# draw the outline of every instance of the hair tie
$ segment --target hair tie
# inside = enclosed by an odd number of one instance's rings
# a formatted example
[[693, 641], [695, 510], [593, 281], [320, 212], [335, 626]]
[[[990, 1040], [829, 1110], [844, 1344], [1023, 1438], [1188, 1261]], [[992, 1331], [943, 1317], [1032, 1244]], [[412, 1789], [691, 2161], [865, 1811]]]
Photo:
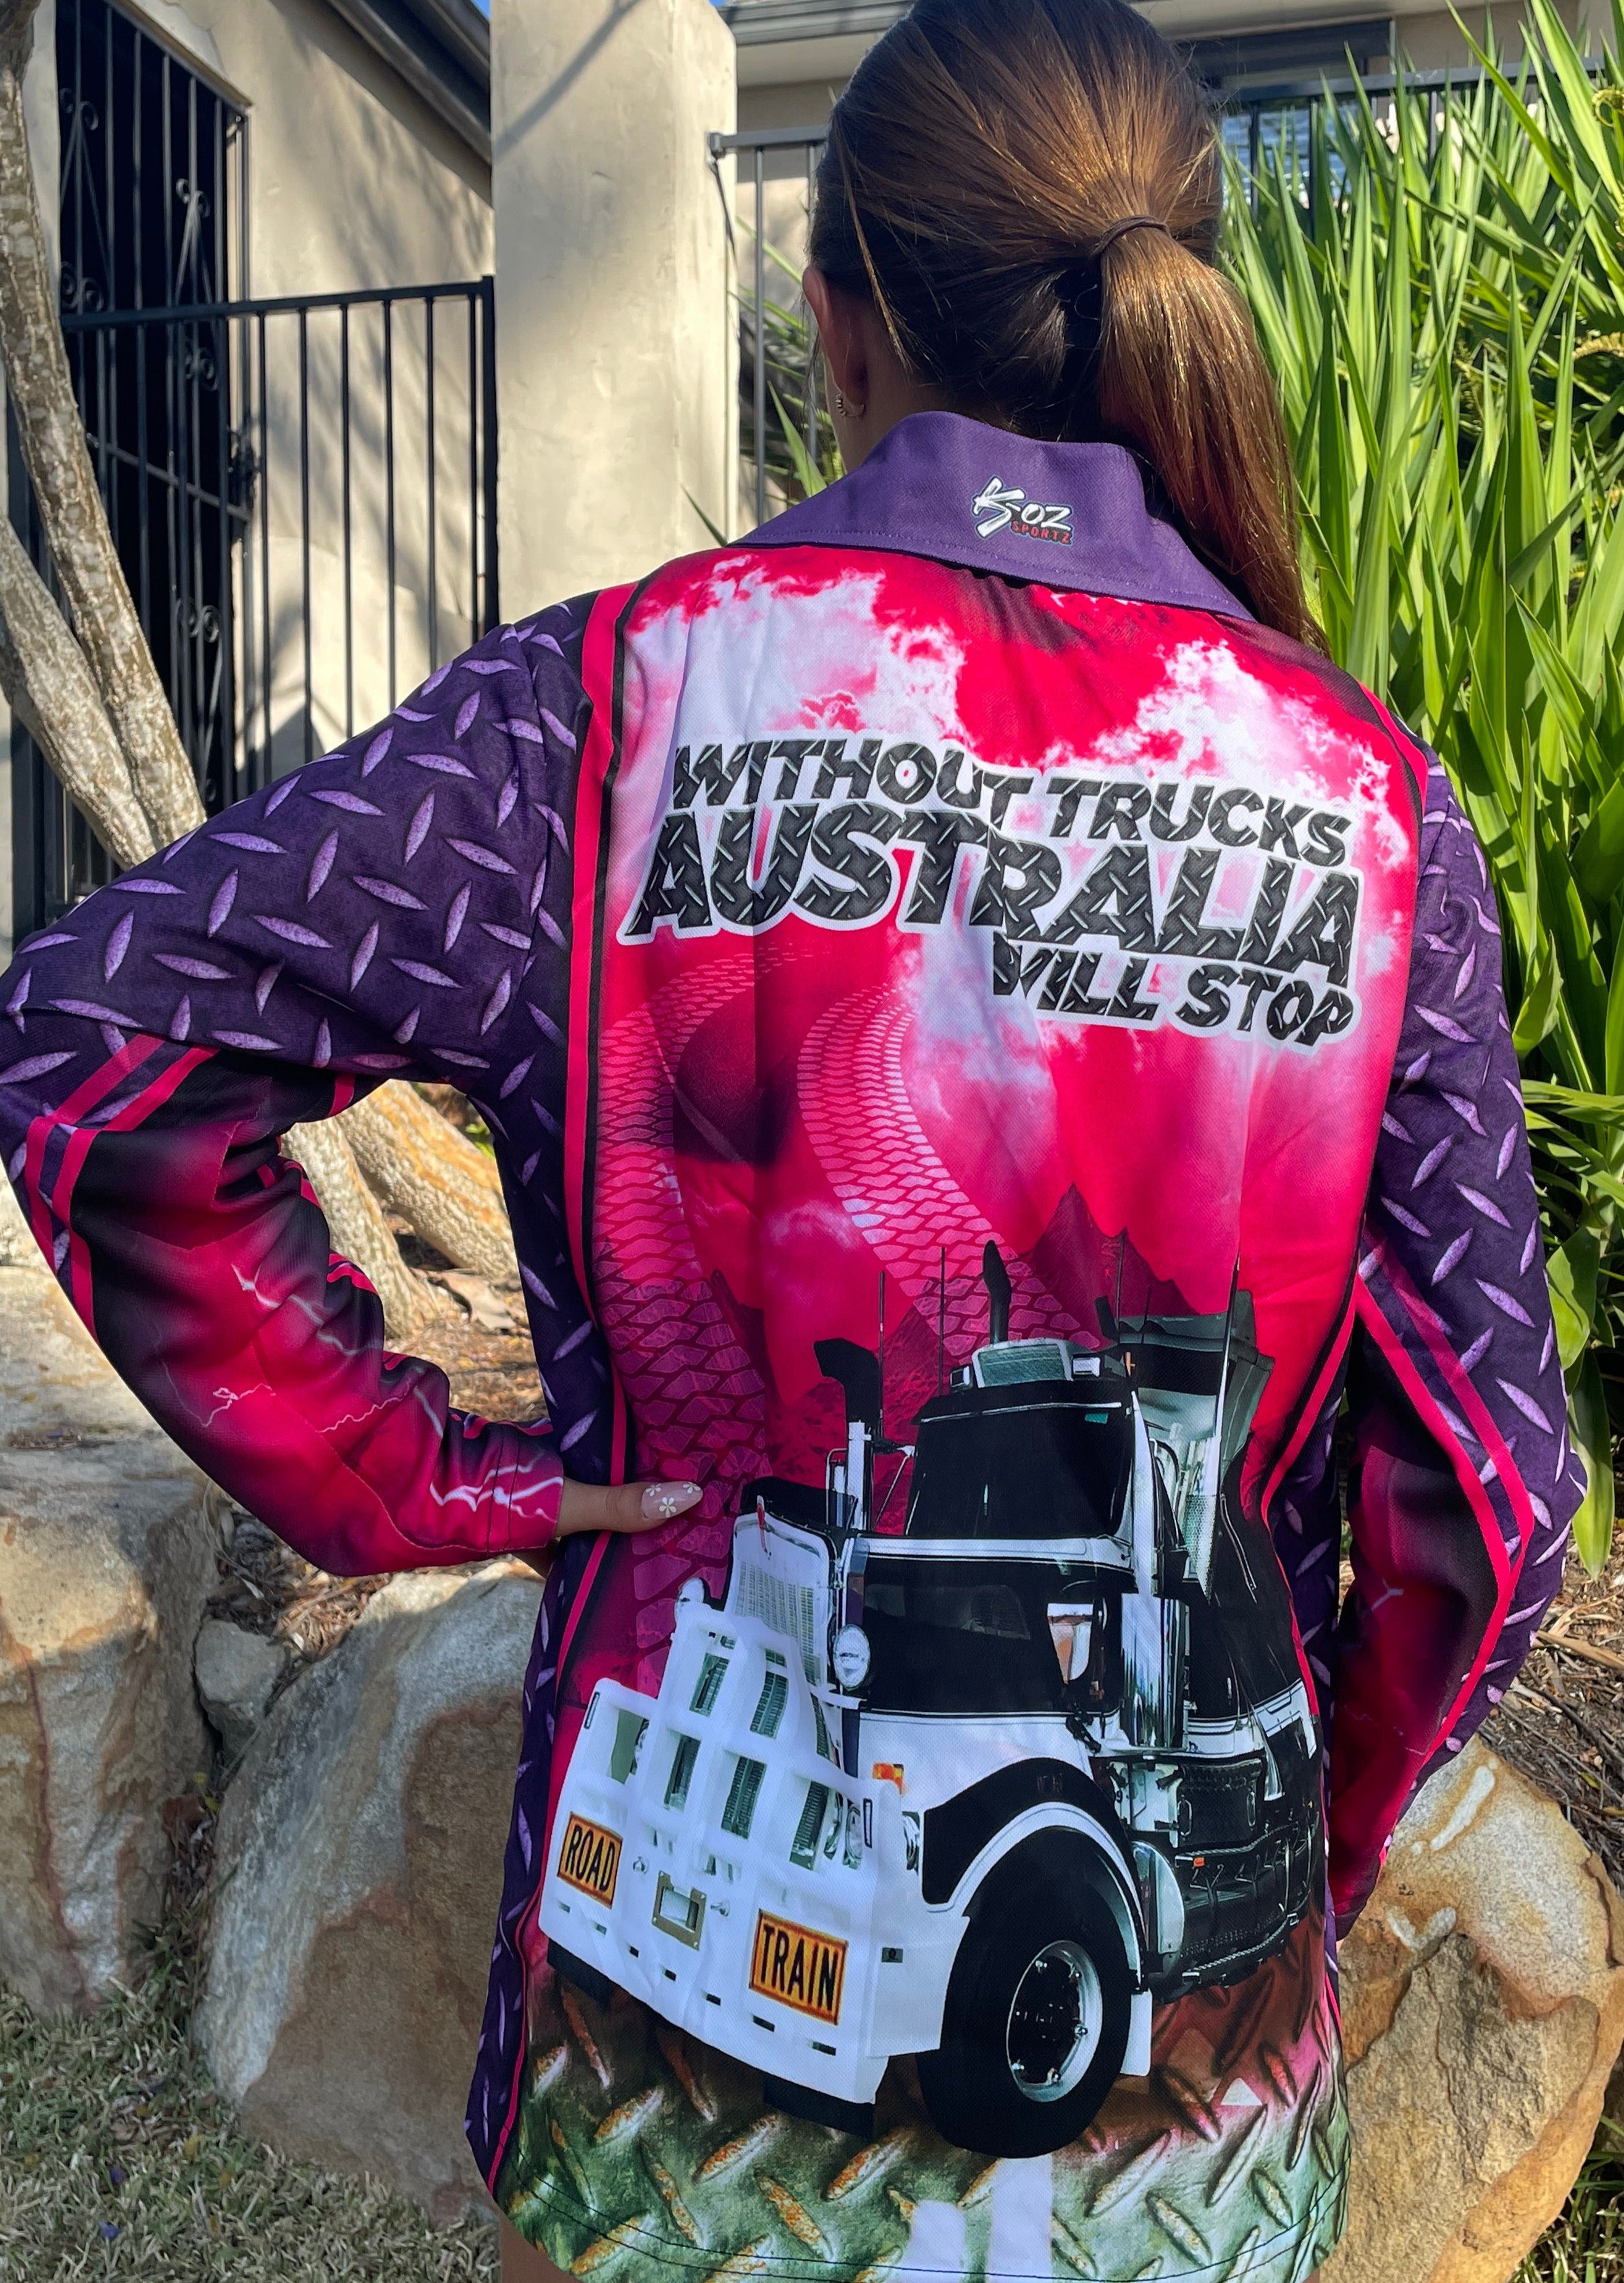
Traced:
[[1090, 259], [1096, 263], [1102, 260], [1104, 253], [1118, 238], [1133, 230], [1146, 228], [1155, 230], [1171, 237], [1173, 233], [1167, 223], [1157, 217], [1147, 215], [1133, 215], [1115, 223], [1101, 236], [1093, 247]]

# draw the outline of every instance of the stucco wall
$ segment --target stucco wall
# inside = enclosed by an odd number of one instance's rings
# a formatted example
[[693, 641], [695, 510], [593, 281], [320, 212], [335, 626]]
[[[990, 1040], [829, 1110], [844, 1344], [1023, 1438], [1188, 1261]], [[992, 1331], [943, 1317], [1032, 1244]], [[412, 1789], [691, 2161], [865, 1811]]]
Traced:
[[[1395, 44], [1401, 55], [1418, 71], [1436, 71], [1470, 65], [1472, 58], [1465, 37], [1450, 10], [1431, 10], [1403, 15], [1397, 23]], [[1491, 17], [1496, 40], [1508, 58], [1521, 53], [1524, 12], [1516, 0], [1499, 0], [1486, 12], [1481, 5], [1460, 11], [1475, 36], [1480, 37], [1485, 12]], [[1579, 27], [1581, 12], [1573, 0], [1558, 0], [1558, 11], [1571, 30]], [[1587, 46], [1599, 51], [1600, 38], [1587, 38]], [[1599, 28], [1602, 10], [1591, 11]]]
[[[301, 442], [309, 449], [311, 744], [319, 752], [377, 716], [470, 637], [467, 316], [462, 304], [444, 306], [436, 343], [436, 645], [429, 649], [424, 322], [421, 308], [404, 304], [393, 317], [394, 675], [391, 687], [382, 316], [370, 308], [350, 316], [350, 654], [346, 672], [339, 318], [315, 313], [307, 323], [308, 424], [301, 437], [296, 334], [291, 319], [272, 319], [268, 329], [267, 448], [260, 481], [271, 524], [268, 557], [239, 565], [239, 604], [260, 613], [267, 569], [275, 652], [270, 692], [273, 764], [278, 774], [306, 756]], [[248, 276], [232, 281], [257, 299], [476, 279], [493, 267], [489, 168], [322, 0], [118, 0], [248, 109]], [[242, 682], [261, 732], [264, 688], [250, 674]]]
[[666, 558], [708, 543], [701, 510], [719, 522], [730, 512], [733, 325], [723, 208], [706, 159], [706, 131], [730, 131], [735, 115], [733, 35], [706, 0], [494, 0], [493, 98], [501, 454], [501, 572], [504, 611], [511, 615], [587, 588], [635, 577]]
[[249, 289], [259, 297], [481, 277], [492, 267], [493, 242], [488, 169], [337, 14], [314, 0], [120, 0], [118, 4], [250, 107]]
[[844, 83], [843, 78], [814, 78], [760, 85], [741, 85], [738, 98], [739, 129], [742, 132], [807, 126], [820, 128], [826, 126], [834, 101]]

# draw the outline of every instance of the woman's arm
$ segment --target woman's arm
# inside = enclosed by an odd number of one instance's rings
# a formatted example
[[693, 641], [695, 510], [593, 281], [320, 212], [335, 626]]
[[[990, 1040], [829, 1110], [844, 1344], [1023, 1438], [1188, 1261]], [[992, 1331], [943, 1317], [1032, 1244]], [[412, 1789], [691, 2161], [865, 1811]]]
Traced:
[[558, 1521], [562, 1465], [550, 1429], [494, 1424], [453, 1411], [440, 1371], [385, 1350], [379, 1303], [355, 1270], [332, 1254], [316, 1200], [277, 1144], [289, 1125], [332, 1114], [386, 1078], [449, 1079], [486, 1104], [500, 1134], [504, 1098], [523, 1088], [524, 1116], [543, 1141], [561, 1113], [537, 1059], [564, 936], [548, 905], [568, 910], [566, 830], [586, 704], [568, 657], [571, 617], [563, 612], [493, 635], [431, 681], [384, 724], [214, 820], [26, 943], [0, 991], [0, 1149], [36, 1236], [83, 1321], [159, 1422], [214, 1478], [323, 1568], [350, 1573], [439, 1563], [547, 1545]]
[[1338, 1917], [1351, 1919], [1367, 1897], [1392, 1831], [1418, 1782], [1464, 1743], [1511, 1682], [1560, 1582], [1569, 1523], [1583, 1492], [1579, 1462], [1570, 1449], [1516, 1063], [1504, 1004], [1498, 918], [1481, 852], [1435, 759], [1429, 773], [1408, 1004], [1374, 1175], [1356, 1288], [1356, 1324], [1348, 1379], [1356, 1447], [1349, 1511], [1355, 1583], [1340, 1613], [1333, 1664], [1331, 1878]]

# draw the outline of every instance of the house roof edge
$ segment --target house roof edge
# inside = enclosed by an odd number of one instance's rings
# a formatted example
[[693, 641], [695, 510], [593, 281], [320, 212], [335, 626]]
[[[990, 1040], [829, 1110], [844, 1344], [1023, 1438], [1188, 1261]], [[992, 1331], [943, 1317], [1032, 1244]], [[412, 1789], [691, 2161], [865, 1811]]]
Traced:
[[489, 22], [470, 0], [329, 0], [330, 6], [378, 54], [486, 166], [491, 160], [490, 106], [491, 43]]

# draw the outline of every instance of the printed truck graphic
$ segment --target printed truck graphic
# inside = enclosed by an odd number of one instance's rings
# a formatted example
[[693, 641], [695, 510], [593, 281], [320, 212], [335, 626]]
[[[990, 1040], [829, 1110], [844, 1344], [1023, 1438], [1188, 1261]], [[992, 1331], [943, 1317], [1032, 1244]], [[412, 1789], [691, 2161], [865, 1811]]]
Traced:
[[[594, 1691], [560, 1798], [540, 1915], [556, 1970], [601, 1999], [618, 1985], [699, 2038], [761, 2069], [767, 2099], [789, 2112], [860, 2131], [889, 2060], [913, 2054], [931, 2119], [948, 2140], [994, 2154], [1041, 2154], [1078, 2137], [1119, 2075], [1147, 2070], [1152, 2006], [1196, 1986], [1239, 1980], [1282, 1945], [1321, 1882], [1318, 1739], [1294, 1651], [1284, 1586], [1267, 1539], [1241, 1522], [1231, 1492], [1270, 1363], [1257, 1353], [1247, 1293], [1221, 1315], [1118, 1318], [1101, 1303], [1103, 1346], [1008, 1338], [1008, 1278], [988, 1247], [989, 1340], [920, 1413], [913, 1446], [886, 1442], [877, 1360], [849, 1342], [821, 1343], [818, 1360], [845, 1391], [848, 1433], [821, 1489], [766, 1478], [744, 1492], [722, 1608], [691, 1578], [678, 1593], [673, 1638], [657, 1697], [604, 1681]], [[873, 1527], [875, 1450], [912, 1451], [912, 1489], [900, 1535]]]

